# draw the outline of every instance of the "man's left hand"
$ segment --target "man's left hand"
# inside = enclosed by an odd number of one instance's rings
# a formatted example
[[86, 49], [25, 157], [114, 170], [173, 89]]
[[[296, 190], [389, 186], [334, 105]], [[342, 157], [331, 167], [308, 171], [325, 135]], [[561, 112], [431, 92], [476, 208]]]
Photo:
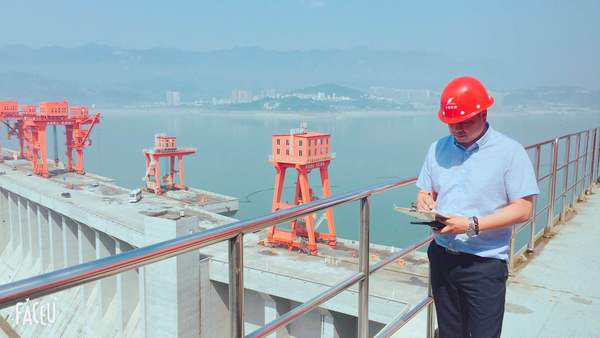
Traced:
[[444, 225], [447, 225], [440, 230], [439, 229], [439, 233], [444, 234], [461, 234], [466, 233], [469, 224], [469, 220], [467, 217], [457, 216], [452, 216], [444, 220], [440, 220]]

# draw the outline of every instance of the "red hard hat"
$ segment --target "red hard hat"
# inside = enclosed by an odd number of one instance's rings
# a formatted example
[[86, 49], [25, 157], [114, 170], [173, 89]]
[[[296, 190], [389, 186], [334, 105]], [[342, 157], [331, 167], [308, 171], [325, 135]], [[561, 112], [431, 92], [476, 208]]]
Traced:
[[489, 95], [487, 91], [481, 82], [475, 78], [467, 76], [456, 78], [447, 84], [441, 95], [441, 102], [438, 116], [441, 121], [447, 124], [455, 124], [466, 120], [474, 116], [490, 107], [494, 101], [493, 97]]

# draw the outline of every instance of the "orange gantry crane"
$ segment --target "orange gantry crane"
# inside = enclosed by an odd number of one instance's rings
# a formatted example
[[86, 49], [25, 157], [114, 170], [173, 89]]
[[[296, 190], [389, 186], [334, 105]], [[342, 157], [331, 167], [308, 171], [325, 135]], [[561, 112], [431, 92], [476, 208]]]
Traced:
[[[47, 151], [46, 132], [47, 126], [66, 126], [67, 171], [75, 171], [80, 174], [84, 174], [83, 149], [91, 144], [89, 137], [93, 128], [100, 120], [100, 114], [96, 113], [92, 116], [88, 116], [88, 109], [84, 107], [72, 107], [70, 112], [68, 101], [58, 102], [42, 102], [39, 106], [39, 113], [35, 105], [23, 105], [21, 111], [18, 110], [18, 103], [14, 101], [0, 102], [0, 119], [9, 129], [9, 137], [16, 136], [19, 140], [19, 157], [32, 161], [33, 173], [45, 177], [49, 176], [47, 160]], [[72, 164], [72, 148], [77, 152], [77, 160], [75, 169]], [[9, 124], [13, 120], [13, 125]]]
[[[157, 194], [161, 194], [167, 190], [186, 190], [184, 178], [183, 156], [194, 154], [196, 150], [192, 148], [182, 148], [178, 149], [176, 143], [176, 137], [162, 134], [157, 134], [155, 137], [155, 144], [153, 149], [145, 149], [144, 153], [146, 160], [146, 173], [145, 177], [146, 185], [146, 190]], [[160, 158], [168, 158], [170, 166], [169, 171], [161, 180]], [[179, 178], [179, 182], [175, 182], [175, 173], [178, 173]], [[177, 169], [175, 166], [175, 160], [177, 157]]]
[[[315, 199], [314, 195], [309, 183], [309, 173], [314, 169], [319, 169], [321, 178], [321, 185], [324, 198], [330, 196], [330, 189], [328, 167], [332, 159], [330, 143], [331, 138], [329, 134], [314, 132], [307, 132], [305, 128], [294, 129], [288, 134], [278, 134], [272, 135], [272, 152], [271, 161], [276, 171], [276, 176], [272, 207], [272, 211], [296, 206], [300, 204], [309, 202]], [[336, 235], [332, 209], [327, 209], [325, 213], [328, 229], [327, 233], [316, 232], [316, 229], [324, 219], [319, 220], [315, 227], [314, 216], [310, 215], [301, 219], [292, 220], [289, 231], [272, 226], [269, 231], [266, 242], [270, 244], [287, 245], [290, 250], [294, 248], [303, 249], [304, 239], [308, 239], [307, 247], [311, 255], [317, 255], [317, 240], [324, 241], [334, 248], [336, 244]], [[287, 169], [296, 169], [297, 173], [294, 200], [291, 204], [282, 202], [282, 193]]]

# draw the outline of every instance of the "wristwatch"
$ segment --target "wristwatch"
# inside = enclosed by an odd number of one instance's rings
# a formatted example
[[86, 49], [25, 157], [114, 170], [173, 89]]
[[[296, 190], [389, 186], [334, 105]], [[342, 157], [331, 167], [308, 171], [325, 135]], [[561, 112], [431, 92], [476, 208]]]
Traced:
[[466, 233], [468, 237], [472, 237], [475, 236], [479, 234], [479, 222], [477, 217], [475, 216], [473, 216], [469, 218], [469, 223], [467, 228]]

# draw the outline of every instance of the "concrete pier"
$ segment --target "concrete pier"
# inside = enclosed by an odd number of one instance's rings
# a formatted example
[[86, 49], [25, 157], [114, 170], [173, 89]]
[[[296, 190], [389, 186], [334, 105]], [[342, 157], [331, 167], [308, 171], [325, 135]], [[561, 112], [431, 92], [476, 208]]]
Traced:
[[50, 225], [50, 216], [49, 210], [45, 207], [38, 204], [37, 206], [38, 216], [37, 214], [39, 229], [39, 240], [40, 246], [41, 266], [41, 270], [45, 272], [49, 271], [51, 266], [51, 258]]
[[[198, 337], [200, 333], [200, 304], [199, 300], [200, 284], [199, 252], [195, 251], [168, 259], [164, 261], [151, 264], [145, 267], [146, 326], [148, 337]], [[175, 220], [167, 218], [147, 217], [144, 219], [146, 240], [150, 244], [184, 235], [198, 230], [198, 217], [183, 217]]]
[[50, 252], [51, 270], [56, 270], [64, 267], [64, 238], [62, 233], [63, 231], [63, 222], [62, 215], [50, 209], [49, 210], [49, 236]]
[[[84, 224], [78, 223], [78, 253], [79, 263], [84, 263], [96, 259], [96, 234], [94, 230]], [[85, 303], [89, 300], [98, 282], [94, 282], [82, 286], [82, 302]]]
[[[127, 271], [117, 275], [117, 295], [118, 303], [117, 307], [119, 311], [117, 315], [120, 332], [125, 330], [139, 302], [139, 278], [140, 280], [138, 269], [130, 271]], [[132, 249], [133, 247], [126, 243], [118, 240], [116, 240], [116, 253], [126, 252]]]
[[29, 228], [29, 241], [31, 249], [31, 254], [35, 262], [38, 262], [41, 258], [40, 228], [39, 223], [37, 205], [34, 201], [27, 201], [28, 218]]
[[[105, 316], [116, 295], [116, 276], [113, 276], [104, 278], [99, 281], [99, 290], [101, 315]], [[115, 240], [107, 234], [100, 232], [96, 232], [96, 259], [98, 259], [116, 254], [116, 247]]]

